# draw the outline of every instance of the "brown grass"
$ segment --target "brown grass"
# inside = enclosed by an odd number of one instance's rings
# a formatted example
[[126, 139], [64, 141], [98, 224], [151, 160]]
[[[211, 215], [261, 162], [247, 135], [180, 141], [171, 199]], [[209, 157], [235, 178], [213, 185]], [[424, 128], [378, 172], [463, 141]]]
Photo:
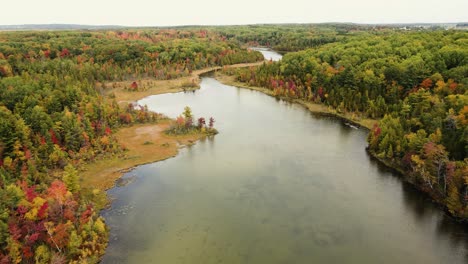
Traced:
[[135, 126], [120, 129], [116, 134], [118, 141], [124, 144], [128, 150], [123, 157], [114, 157], [101, 160], [85, 165], [82, 175], [82, 187], [104, 190], [108, 189], [114, 186], [117, 179], [121, 177], [123, 173], [127, 172], [136, 166], [148, 163], [164, 160], [177, 155], [179, 148], [191, 145], [197, 140], [206, 136], [201, 133], [179, 136], [165, 135], [164, 130], [170, 125], [170, 121], [165, 121], [158, 124], [133, 125]]

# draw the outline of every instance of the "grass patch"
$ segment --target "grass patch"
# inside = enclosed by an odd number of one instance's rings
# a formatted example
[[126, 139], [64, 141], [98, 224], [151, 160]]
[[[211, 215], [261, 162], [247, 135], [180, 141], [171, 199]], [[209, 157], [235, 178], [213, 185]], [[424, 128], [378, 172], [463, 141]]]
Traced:
[[[123, 155], [106, 158], [84, 165], [84, 169], [81, 174], [82, 178], [81, 184], [83, 188], [92, 189], [106, 190], [114, 186], [116, 181], [123, 173], [127, 172], [136, 166], [166, 159], [177, 155], [178, 151], [181, 146], [191, 145], [194, 142], [206, 136], [206, 134], [200, 133], [193, 133], [185, 135], [169, 135], [163, 132], [170, 126], [170, 121], [167, 120], [157, 124], [148, 124], [136, 125], [120, 129], [115, 135], [119, 142], [124, 142], [127, 150]], [[144, 144], [149, 141], [153, 144]]]

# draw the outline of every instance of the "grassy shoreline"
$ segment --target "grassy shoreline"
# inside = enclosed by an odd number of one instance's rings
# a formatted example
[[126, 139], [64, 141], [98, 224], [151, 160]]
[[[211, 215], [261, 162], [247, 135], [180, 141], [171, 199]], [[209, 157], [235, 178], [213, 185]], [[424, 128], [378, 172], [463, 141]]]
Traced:
[[115, 136], [119, 142], [124, 144], [127, 150], [121, 155], [106, 158], [87, 164], [83, 166], [81, 185], [85, 188], [91, 188], [105, 191], [115, 186], [116, 181], [126, 173], [138, 166], [168, 159], [176, 156], [181, 148], [187, 147], [194, 144], [199, 140], [208, 136], [202, 133], [192, 133], [185, 135], [168, 135], [163, 131], [168, 128], [170, 124], [171, 120], [166, 120], [155, 124], [140, 124], [119, 129], [116, 133]]

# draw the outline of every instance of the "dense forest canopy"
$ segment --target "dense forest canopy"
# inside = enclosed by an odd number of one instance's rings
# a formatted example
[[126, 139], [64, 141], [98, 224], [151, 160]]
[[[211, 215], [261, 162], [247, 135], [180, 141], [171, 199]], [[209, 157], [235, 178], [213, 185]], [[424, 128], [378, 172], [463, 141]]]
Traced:
[[[205, 30], [188, 31], [168, 30], [155, 31], [127, 31], [85, 32], [74, 31], [64, 32], [5, 32], [0, 35], [0, 76], [18, 75], [24, 72], [44, 72], [49, 71], [53, 74], [64, 74], [64, 70], [68, 74], [81, 74], [93, 80], [105, 80], [122, 79], [133, 76], [147, 76], [162, 79], [174, 78], [185, 75], [190, 71], [207, 67], [262, 60], [261, 54], [243, 49], [219, 35]], [[74, 63], [79, 64], [80, 68], [73, 68]]]
[[121, 107], [113, 100], [104, 96], [103, 87], [97, 86], [96, 82], [119, 80], [137, 80], [141, 78], [170, 79], [188, 75], [194, 70], [214, 66], [263, 60], [261, 53], [244, 49], [237, 44], [216, 33], [200, 30], [167, 30], [80, 32], [82, 31], [0, 32], [0, 253], [0, 263], [57, 263], [84, 262], [95, 263], [103, 253], [107, 242], [107, 231], [102, 219], [96, 213], [102, 206], [102, 194], [97, 190], [89, 190], [80, 188], [79, 171], [81, 165], [109, 155], [119, 155], [124, 149], [113, 137], [113, 131], [124, 125], [146, 122], [156, 122], [160, 117], [143, 107], [135, 109], [132, 105]]
[[[289, 24], [267, 25], [257, 25], [235, 26], [214, 27], [210, 29], [230, 39], [253, 46], [264, 46], [269, 47], [278, 52], [283, 53], [303, 50], [309, 48], [315, 48], [330, 43], [338, 42], [349, 38], [355, 36], [372, 34], [375, 35], [394, 33], [402, 30], [389, 25], [373, 25], [329, 23], [330, 24]], [[421, 30], [416, 27], [415, 30]]]
[[276, 25], [259, 25], [257, 26], [247, 26], [216, 28], [216, 30], [229, 39], [234, 39], [242, 43], [248, 43], [253, 46], [265, 46], [270, 47], [277, 51], [282, 52], [297, 51], [307, 48], [314, 47], [333, 42], [343, 38], [350, 30], [360, 28], [359, 26], [336, 26], [326, 25], [322, 26], [310, 25], [290, 25], [286, 26]]

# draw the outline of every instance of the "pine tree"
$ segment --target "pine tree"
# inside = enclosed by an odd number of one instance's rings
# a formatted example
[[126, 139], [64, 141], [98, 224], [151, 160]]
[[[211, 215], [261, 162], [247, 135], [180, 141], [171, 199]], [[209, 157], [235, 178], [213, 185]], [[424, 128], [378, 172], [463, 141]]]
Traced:
[[392, 145], [390, 145], [388, 150], [386, 154], [386, 157], [390, 159], [392, 159], [394, 154], [393, 152], [393, 148]]
[[64, 168], [63, 181], [67, 187], [67, 189], [73, 193], [78, 192], [80, 189], [79, 179], [78, 172], [71, 164], [69, 164]]

